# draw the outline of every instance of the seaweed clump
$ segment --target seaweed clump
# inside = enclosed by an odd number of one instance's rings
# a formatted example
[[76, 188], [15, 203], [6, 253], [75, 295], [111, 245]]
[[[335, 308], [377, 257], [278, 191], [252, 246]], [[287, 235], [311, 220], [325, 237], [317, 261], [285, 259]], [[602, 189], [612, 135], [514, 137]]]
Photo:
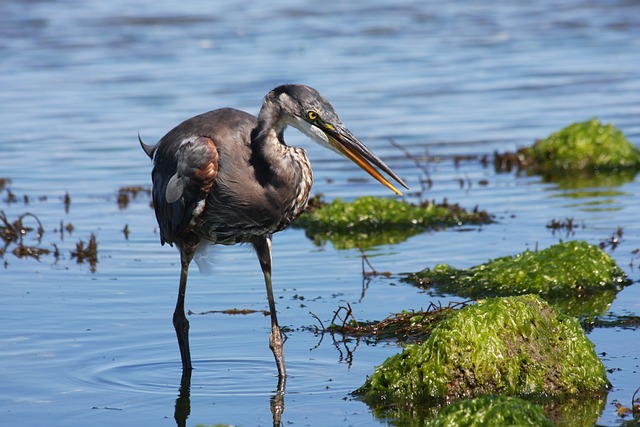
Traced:
[[409, 345], [401, 353], [388, 358], [355, 393], [370, 405], [398, 405], [411, 408], [426, 402], [445, 402], [451, 400], [493, 394], [539, 397], [559, 397], [602, 392], [610, 387], [604, 367], [576, 319], [559, 313], [536, 295], [526, 295], [480, 300], [477, 304], [460, 310], [440, 323], [423, 344]]
[[[12, 252], [17, 258], [30, 257], [39, 260], [40, 256], [51, 253], [49, 249], [33, 246], [24, 245], [24, 239], [27, 234], [35, 230], [37, 241], [40, 244], [44, 233], [44, 229], [38, 217], [30, 213], [24, 213], [12, 222], [8, 219], [3, 211], [0, 211], [0, 241], [4, 244], [0, 249], [0, 258], [3, 258], [5, 253], [10, 246], [15, 246]], [[24, 224], [25, 218], [32, 218], [37, 224], [37, 228], [30, 227]], [[0, 186], [5, 184], [0, 181]]]
[[584, 122], [574, 123], [536, 142], [532, 146], [523, 148], [514, 153], [494, 154], [494, 164], [497, 171], [510, 171], [514, 166], [529, 173], [542, 175], [545, 181], [554, 182], [565, 188], [579, 188], [593, 186], [616, 186], [632, 180], [640, 169], [640, 151], [626, 139], [623, 133], [610, 124], [604, 125], [595, 118]]
[[516, 397], [504, 396], [483, 396], [468, 400], [460, 400], [442, 409], [437, 416], [424, 424], [428, 427], [451, 426], [520, 426], [553, 427], [554, 425], [546, 416], [541, 406]]
[[624, 272], [620, 269], [612, 258], [598, 247], [583, 241], [569, 241], [560, 243], [539, 251], [528, 250], [514, 256], [501, 257], [467, 269], [458, 269], [446, 264], [440, 264], [431, 269], [427, 269], [409, 275], [405, 280], [422, 287], [434, 287], [439, 292], [471, 298], [518, 295], [530, 293], [538, 294], [568, 314], [577, 315], [595, 315], [604, 313], [619, 290], [629, 283]]
[[468, 303], [451, 303], [446, 307], [438, 306], [432, 303], [426, 310], [404, 310], [399, 313], [392, 314], [380, 321], [357, 321], [350, 305], [342, 306], [336, 311], [329, 327], [325, 328], [320, 321], [322, 332], [328, 332], [332, 334], [336, 332], [344, 336], [360, 338], [367, 340], [394, 340], [401, 343], [423, 343], [437, 324]]
[[427, 202], [414, 204], [394, 199], [366, 196], [348, 202], [337, 199], [327, 203], [314, 198], [307, 211], [292, 225], [297, 228], [305, 228], [307, 236], [318, 244], [323, 244], [328, 240], [332, 242], [336, 248], [345, 249], [360, 247], [367, 248], [379, 245], [399, 243], [426, 230], [468, 224], [484, 224], [493, 222], [488, 212], [476, 209], [468, 211], [456, 204]]
[[149, 199], [151, 195], [151, 188], [146, 186], [134, 185], [130, 186], [125, 186], [121, 187], [118, 191], [117, 198], [117, 204], [120, 209], [125, 209], [129, 206], [131, 199], [137, 199], [139, 194], [145, 194]]
[[96, 237], [94, 234], [91, 234], [89, 241], [85, 245], [85, 242], [81, 240], [76, 244], [76, 249], [71, 251], [71, 257], [76, 258], [78, 265], [86, 262], [88, 263], [92, 272], [96, 272], [96, 267], [98, 260], [97, 251], [98, 253], [98, 247]]

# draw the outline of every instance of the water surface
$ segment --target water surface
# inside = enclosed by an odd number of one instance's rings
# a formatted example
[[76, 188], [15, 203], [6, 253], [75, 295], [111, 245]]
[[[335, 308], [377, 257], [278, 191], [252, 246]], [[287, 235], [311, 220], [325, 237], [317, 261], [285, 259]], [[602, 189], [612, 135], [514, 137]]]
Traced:
[[[279, 83], [298, 82], [316, 87], [334, 104], [346, 125], [389, 164], [418, 193], [426, 174], [389, 141], [400, 144], [414, 156], [427, 159], [432, 186], [419, 196], [458, 203], [470, 209], [477, 206], [496, 215], [497, 224], [426, 233], [368, 252], [376, 269], [397, 273], [417, 270], [445, 262], [461, 268], [575, 237], [598, 245], [623, 228], [621, 244], [610, 253], [635, 282], [638, 278], [640, 240], [638, 179], [610, 188], [562, 189], [539, 178], [496, 173], [475, 159], [454, 163], [453, 156], [512, 151], [573, 122], [595, 118], [616, 124], [636, 146], [640, 143], [640, 55], [640, 6], [630, 1], [543, 1], [516, 5], [509, 2], [432, 2], [378, 0], [362, 3], [324, 2], [322, 6], [282, 0], [266, 3], [124, 1], [40, 1], [0, 2], [0, 177], [9, 177], [16, 202], [9, 202], [6, 190], [0, 195], [0, 208], [11, 220], [26, 212], [34, 213], [46, 229], [40, 246], [60, 249], [60, 257], [44, 256], [38, 261], [5, 254], [0, 272], [3, 329], [0, 333], [0, 410], [7, 425], [173, 425], [180, 384], [180, 361], [171, 321], [179, 270], [177, 251], [161, 246], [149, 200], [142, 194], [122, 210], [116, 200], [120, 186], [149, 184], [151, 164], [137, 144], [137, 132], [150, 144], [188, 116], [227, 105], [256, 113], [264, 94]], [[307, 329], [317, 324], [311, 312], [327, 324], [339, 306], [350, 303], [358, 319], [376, 320], [398, 310], [426, 308], [431, 302], [448, 302], [390, 278], [363, 282], [360, 252], [314, 246], [301, 230], [288, 229], [274, 238], [274, 284], [281, 323], [290, 329], [285, 350], [289, 374], [282, 417], [284, 425], [383, 425], [391, 421], [376, 419], [367, 406], [349, 396], [384, 359], [400, 350], [395, 344], [334, 343], [331, 336], [319, 337]], [[249, 426], [272, 424], [271, 400], [277, 385], [277, 371], [267, 344], [270, 321], [258, 312], [250, 315], [194, 314], [190, 316], [194, 365], [187, 425], [225, 423]], [[261, 273], [255, 256], [246, 247], [214, 248], [213, 275], [191, 274], [186, 308], [196, 313], [235, 308], [263, 311], [267, 306]], [[636, 329], [596, 329], [588, 334], [609, 371], [613, 386], [600, 425], [619, 425], [613, 402], [628, 405], [640, 381]], [[349, 199], [364, 194], [391, 196], [387, 189], [368, 179], [355, 167], [290, 130], [287, 142], [306, 147], [314, 167], [316, 192]], [[640, 294], [635, 284], [619, 292], [608, 313], [639, 315]], [[70, 251], [94, 233], [100, 254], [95, 271], [71, 258]], [[570, 217], [580, 225], [571, 236], [553, 233], [544, 226], [551, 220]], [[61, 224], [73, 224], [73, 232], [57, 232]], [[24, 243], [39, 245], [31, 232]], [[63, 197], [71, 197], [67, 212]]]

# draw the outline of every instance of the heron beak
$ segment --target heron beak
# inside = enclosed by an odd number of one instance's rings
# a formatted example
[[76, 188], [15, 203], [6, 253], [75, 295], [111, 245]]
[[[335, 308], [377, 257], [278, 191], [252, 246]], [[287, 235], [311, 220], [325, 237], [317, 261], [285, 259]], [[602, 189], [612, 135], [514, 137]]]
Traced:
[[394, 172], [375, 154], [370, 150], [361, 142], [347, 129], [342, 126], [338, 127], [328, 123], [324, 122], [319, 124], [320, 129], [328, 136], [329, 143], [340, 153], [355, 163], [368, 173], [375, 179], [398, 195], [402, 195], [402, 192], [395, 188], [376, 168], [376, 167], [384, 172], [405, 188], [410, 189], [399, 176]]

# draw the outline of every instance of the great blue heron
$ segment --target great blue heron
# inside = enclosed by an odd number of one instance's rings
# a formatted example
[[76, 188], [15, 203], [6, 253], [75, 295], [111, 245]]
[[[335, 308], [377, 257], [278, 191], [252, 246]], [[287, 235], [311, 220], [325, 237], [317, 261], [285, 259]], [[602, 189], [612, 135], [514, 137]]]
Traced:
[[307, 86], [290, 84], [277, 87], [265, 96], [257, 118], [245, 112], [229, 108], [215, 110], [188, 119], [171, 130], [154, 146], [145, 145], [139, 137], [142, 148], [155, 164], [152, 173], [154, 206], [162, 243], [175, 244], [180, 251], [181, 271], [178, 298], [173, 316], [184, 372], [192, 369], [188, 339], [189, 323], [185, 316], [184, 305], [188, 268], [198, 246], [205, 243], [222, 244], [251, 243], [256, 251], [264, 276], [271, 319], [270, 347], [274, 355], [280, 379], [286, 376], [283, 352], [283, 341], [277, 319], [271, 279], [271, 248], [272, 234], [284, 229], [301, 214], [307, 205], [312, 183], [312, 171], [304, 149], [286, 146], [282, 135], [287, 125], [293, 126], [320, 144], [345, 156], [397, 194], [402, 194], [374, 168], [379, 168], [404, 187], [409, 188], [390, 168], [345, 128], [330, 103], [314, 89]]

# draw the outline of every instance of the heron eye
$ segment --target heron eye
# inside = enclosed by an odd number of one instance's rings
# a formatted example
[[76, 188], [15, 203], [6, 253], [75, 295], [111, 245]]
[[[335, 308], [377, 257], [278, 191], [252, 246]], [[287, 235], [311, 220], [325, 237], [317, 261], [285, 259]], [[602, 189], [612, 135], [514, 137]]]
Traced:
[[308, 120], [314, 121], [318, 118], [318, 114], [314, 111], [308, 111], [307, 116], [310, 119]]

